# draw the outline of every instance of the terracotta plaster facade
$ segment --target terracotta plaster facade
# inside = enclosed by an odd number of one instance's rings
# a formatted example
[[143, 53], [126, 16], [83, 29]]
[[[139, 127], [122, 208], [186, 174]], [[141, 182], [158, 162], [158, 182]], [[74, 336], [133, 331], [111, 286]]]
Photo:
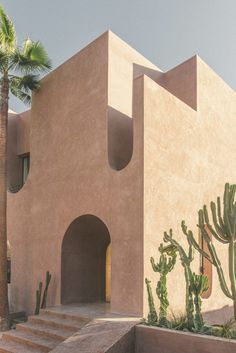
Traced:
[[[79, 266], [78, 282], [82, 283], [74, 291], [88, 291], [86, 280], [100, 281], [97, 287], [97, 295], [90, 300], [104, 300], [105, 275], [99, 277], [99, 271], [105, 271], [105, 265], [99, 261], [99, 254], [104, 256], [107, 245], [111, 242], [111, 312], [141, 316], [147, 314], [147, 301], [144, 278], [151, 278], [155, 287], [156, 277], [150, 266], [150, 256], [157, 256], [164, 229], [172, 228], [178, 240], [184, 240], [180, 227], [182, 218], [196, 232], [197, 212], [200, 207], [222, 193], [224, 182], [236, 182], [236, 96], [233, 90], [197, 56], [164, 73], [109, 30], [43, 79], [41, 89], [33, 96], [32, 110], [19, 115], [13, 113], [9, 119], [9, 189], [19, 184], [21, 176], [20, 156], [30, 153], [30, 170], [26, 183], [17, 193], [8, 192], [8, 237], [11, 245], [12, 263], [11, 304], [13, 310], [26, 310], [31, 314], [35, 304], [35, 292], [39, 281], [43, 280], [48, 269], [53, 275], [47, 305], [60, 305], [64, 294], [76, 277], [76, 266]], [[171, 309], [184, 310], [184, 278], [180, 264], [169, 277], [169, 290]], [[215, 271], [213, 271], [212, 296], [202, 304], [204, 311], [217, 310], [230, 303], [221, 292]], [[74, 234], [83, 234], [81, 242], [74, 241], [68, 251], [68, 264], [63, 263], [63, 241], [74, 226]], [[88, 255], [84, 257], [79, 251], [80, 244]], [[219, 247], [219, 252], [223, 259], [226, 249]], [[199, 259], [196, 254], [195, 268], [199, 270]], [[101, 248], [95, 237], [103, 238]], [[90, 249], [100, 249], [98, 254]], [[66, 291], [63, 282], [68, 284]], [[82, 300], [78, 294], [78, 301]]]

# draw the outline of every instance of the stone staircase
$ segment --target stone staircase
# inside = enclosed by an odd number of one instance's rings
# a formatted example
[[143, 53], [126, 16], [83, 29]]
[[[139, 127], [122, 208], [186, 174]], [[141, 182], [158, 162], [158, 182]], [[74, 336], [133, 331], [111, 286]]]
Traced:
[[36, 353], [49, 352], [75, 333], [77, 332], [88, 323], [90, 319], [49, 310], [41, 310], [40, 315], [29, 317], [27, 323], [16, 324], [16, 329], [3, 333], [2, 338], [0, 341], [0, 352], [7, 353]]

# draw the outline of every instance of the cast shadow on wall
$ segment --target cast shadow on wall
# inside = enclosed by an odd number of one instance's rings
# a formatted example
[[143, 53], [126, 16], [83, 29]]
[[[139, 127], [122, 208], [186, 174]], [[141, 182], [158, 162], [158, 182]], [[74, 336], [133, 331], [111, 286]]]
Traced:
[[133, 119], [130, 117], [122, 113], [111, 107], [108, 107], [108, 159], [110, 167], [115, 170], [119, 171], [126, 167], [130, 161], [132, 157], [133, 149]]

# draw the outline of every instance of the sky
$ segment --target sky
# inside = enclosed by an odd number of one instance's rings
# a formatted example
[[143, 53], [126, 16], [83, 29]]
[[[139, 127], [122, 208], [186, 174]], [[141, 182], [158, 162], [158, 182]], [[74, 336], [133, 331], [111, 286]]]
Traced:
[[[40, 40], [44, 45], [52, 60], [54, 69], [61, 64], [105, 31], [110, 29], [164, 71], [168, 70], [196, 54], [197, 54], [225, 80], [236, 91], [236, 0], [66, 0], [0, 0], [5, 9], [15, 25], [19, 43], [28, 36], [34, 40]], [[11, 109], [17, 112], [26, 110], [24, 105], [11, 97], [10, 102]]]

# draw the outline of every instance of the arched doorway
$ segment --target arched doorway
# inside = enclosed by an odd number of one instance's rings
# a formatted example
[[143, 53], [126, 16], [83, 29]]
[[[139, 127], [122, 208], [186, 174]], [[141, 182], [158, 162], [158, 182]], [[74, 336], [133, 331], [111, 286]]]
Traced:
[[62, 245], [61, 272], [61, 304], [106, 301], [107, 296], [106, 289], [110, 286], [106, 283], [107, 273], [107, 265], [107, 249], [110, 243], [110, 236], [106, 226], [98, 217], [91, 215], [83, 215], [73, 221], [68, 228], [65, 234]]

